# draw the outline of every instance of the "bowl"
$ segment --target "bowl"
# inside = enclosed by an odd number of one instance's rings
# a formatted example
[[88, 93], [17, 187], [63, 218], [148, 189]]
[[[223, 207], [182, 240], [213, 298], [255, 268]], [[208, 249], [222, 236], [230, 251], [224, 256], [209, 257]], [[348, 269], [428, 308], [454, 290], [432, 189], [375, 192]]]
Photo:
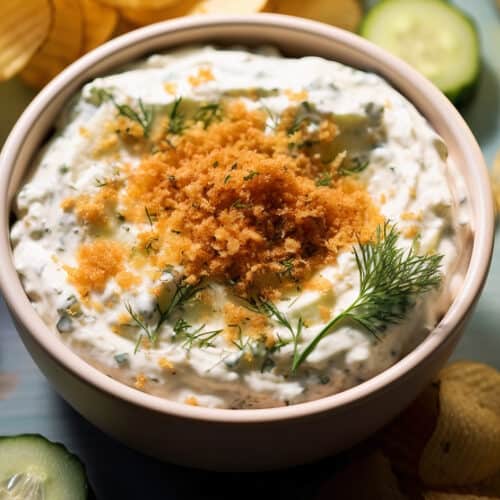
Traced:
[[[42, 371], [64, 399], [87, 419], [108, 434], [145, 454], [180, 464], [215, 470], [263, 470], [310, 462], [349, 447], [379, 429], [412, 401], [448, 359], [459, 339], [478, 299], [487, 274], [492, 253], [494, 224], [493, 205], [487, 170], [475, 139], [456, 109], [433, 85], [406, 64], [356, 35], [316, 22], [286, 16], [260, 14], [246, 17], [191, 17], [155, 24], [114, 39], [75, 62], [42, 90], [25, 111], [8, 137], [0, 158], [0, 194], [1, 204], [0, 237], [1, 289], [23, 342]], [[44, 324], [28, 300], [14, 267], [9, 237], [9, 213], [12, 200], [35, 154], [50, 132], [54, 120], [66, 102], [86, 81], [148, 54], [184, 45], [205, 43], [254, 45], [269, 44], [279, 47], [285, 55], [317, 55], [380, 74], [415, 105], [448, 144], [451, 160], [465, 180], [470, 197], [472, 226], [471, 255], [463, 284], [446, 314], [426, 339], [403, 359], [377, 376], [353, 388], [322, 399], [281, 408], [246, 410], [211, 409], [180, 404], [146, 394], [113, 380], [88, 364], [74, 353]]]

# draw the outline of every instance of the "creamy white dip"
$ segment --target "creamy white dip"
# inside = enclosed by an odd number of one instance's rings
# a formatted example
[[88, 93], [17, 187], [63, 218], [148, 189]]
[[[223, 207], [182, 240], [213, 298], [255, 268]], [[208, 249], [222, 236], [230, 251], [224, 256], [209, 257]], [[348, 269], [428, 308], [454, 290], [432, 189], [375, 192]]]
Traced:
[[[237, 408], [271, 407], [315, 399], [354, 386], [387, 369], [418, 344], [440, 320], [460, 282], [459, 256], [466, 251], [467, 215], [465, 198], [453, 184], [458, 175], [447, 161], [445, 144], [413, 106], [379, 76], [319, 58], [286, 59], [267, 49], [256, 55], [243, 50], [192, 49], [154, 56], [119, 73], [89, 82], [61, 116], [54, 136], [38, 155], [31, 175], [18, 194], [15, 210], [18, 218], [11, 233], [15, 263], [27, 293], [39, 315], [59, 338], [104, 372], [125, 383], [178, 402], [193, 402], [208, 407]], [[276, 368], [289, 362], [293, 348], [290, 343], [273, 353], [272, 362], [243, 369], [239, 363], [246, 350], [259, 349], [250, 343], [242, 350], [216, 335], [209, 344], [188, 346], [173, 337], [173, 326], [180, 313], [162, 325], [157, 346], [135, 351], [137, 331], [128, 336], [116, 334], [113, 328], [126, 303], [144, 319], [154, 314], [155, 298], [150, 291], [156, 281], [144, 275], [140, 284], [125, 291], [111, 278], [102, 294], [93, 292], [91, 300], [106, 304], [119, 295], [119, 300], [99, 311], [79, 299], [77, 290], [69, 282], [63, 265], [75, 265], [75, 255], [80, 245], [91, 237], [91, 230], [78, 222], [74, 214], [61, 209], [61, 201], [78, 193], [99, 191], [99, 179], [110, 179], [117, 164], [127, 162], [133, 167], [141, 160], [130, 148], [121, 148], [117, 155], [96, 157], [92, 152], [106, 124], [116, 116], [116, 108], [110, 100], [97, 106], [92, 97], [97, 88], [112, 92], [116, 101], [137, 109], [137, 102], [158, 107], [172, 103], [177, 96], [201, 102], [216, 101], [229, 92], [249, 88], [268, 90], [259, 99], [242, 98], [249, 108], [266, 108], [271, 116], [280, 114], [292, 104], [289, 91], [307, 91], [307, 100], [320, 112], [376, 118], [383, 138], [365, 154], [369, 166], [358, 175], [380, 212], [401, 230], [400, 244], [409, 249], [417, 235], [418, 253], [441, 253], [444, 280], [440, 289], [421, 296], [403, 322], [389, 327], [378, 340], [358, 326], [341, 324], [317, 345], [296, 377]], [[317, 273], [332, 284], [331, 290], [302, 290], [275, 304], [294, 324], [301, 316], [305, 322], [300, 347], [305, 346], [324, 325], [318, 313], [319, 305], [330, 309], [333, 317], [353, 302], [359, 291], [358, 269], [352, 250], [341, 252], [336, 263], [320, 269]], [[193, 326], [216, 331], [224, 327], [221, 311], [228, 298], [225, 286], [211, 283], [217, 298], [209, 318], [198, 315], [199, 303], [195, 298], [182, 309], [182, 315]], [[124, 223], [116, 225], [112, 238], [131, 245], [142, 228]], [[210, 69], [213, 78], [194, 86], [190, 78], [201, 67]], [[61, 313], [77, 301], [79, 314], [70, 318]], [[289, 331], [277, 323], [273, 325], [280, 338], [289, 338]], [[165, 82], [175, 83], [175, 95], [165, 91]], [[167, 273], [159, 277], [162, 282], [174, 279]], [[167, 358], [169, 369], [160, 363]]]

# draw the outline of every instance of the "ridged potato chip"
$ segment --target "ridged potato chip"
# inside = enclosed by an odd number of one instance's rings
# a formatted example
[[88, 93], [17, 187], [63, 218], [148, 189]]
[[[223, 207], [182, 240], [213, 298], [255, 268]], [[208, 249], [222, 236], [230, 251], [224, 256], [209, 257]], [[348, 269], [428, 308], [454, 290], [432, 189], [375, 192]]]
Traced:
[[428, 386], [412, 405], [382, 430], [376, 437], [377, 442], [381, 445], [384, 453], [391, 461], [395, 470], [400, 474], [417, 479], [420, 459], [425, 446], [435, 430], [439, 412], [439, 383], [435, 382]]
[[401, 492], [399, 488], [398, 481], [392, 470], [390, 462], [387, 459], [380, 451], [375, 451], [366, 453], [359, 457], [354, 459], [336, 474], [333, 479], [324, 484], [316, 500], [338, 499], [345, 500], [406, 500], [406, 498]]
[[121, 15], [127, 20], [139, 26], [143, 26], [189, 14], [192, 9], [199, 3], [199, 0], [184, 0], [179, 3], [162, 9], [124, 8], [120, 10]]
[[500, 373], [490, 367], [479, 363], [457, 362], [446, 367], [440, 374], [441, 383], [439, 401], [439, 414], [435, 430], [423, 451], [419, 466], [419, 475], [425, 484], [439, 487], [471, 485], [485, 479], [500, 470]]
[[99, 0], [99, 2], [107, 6], [121, 9], [122, 8], [126, 9], [130, 8], [135, 9], [160, 9], [172, 6], [179, 3], [181, 3], [185, 0]]
[[83, 52], [85, 53], [97, 47], [111, 38], [116, 29], [119, 17], [118, 12], [113, 8], [104, 5], [95, 0], [80, 0], [81, 2], [84, 25]]
[[303, 17], [319, 21], [352, 31], [356, 30], [362, 18], [362, 9], [358, 0], [273, 0], [272, 5], [272, 10], [277, 13]]
[[81, 55], [83, 43], [83, 24], [80, 0], [52, 0], [55, 9], [54, 18], [47, 40], [34, 55], [28, 64], [21, 73], [22, 79], [29, 85], [35, 88], [41, 88], [68, 65]]
[[225, 0], [202, 0], [191, 10], [190, 14], [248, 14], [260, 12], [266, 8], [268, 1], [266, 0], [233, 0], [229, 1]]
[[0, 80], [7, 80], [23, 69], [28, 63], [32, 57], [44, 42], [49, 34], [53, 13], [49, 0], [1, 0], [0, 5]]

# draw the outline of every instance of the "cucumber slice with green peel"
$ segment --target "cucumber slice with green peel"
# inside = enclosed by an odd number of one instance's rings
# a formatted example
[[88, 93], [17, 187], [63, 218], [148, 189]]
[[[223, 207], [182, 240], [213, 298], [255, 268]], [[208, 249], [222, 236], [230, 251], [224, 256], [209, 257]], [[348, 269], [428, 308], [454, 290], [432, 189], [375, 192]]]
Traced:
[[61, 444], [51, 442], [39, 435], [21, 435], [17, 436], [0, 437], [0, 500], [87, 500], [89, 496], [89, 490], [84, 467], [78, 458], [72, 454]]
[[478, 81], [480, 70], [480, 49], [478, 33], [473, 21], [458, 8], [443, 0], [383, 0], [368, 11], [360, 26], [360, 34], [369, 40], [398, 56], [413, 66], [429, 79], [453, 101], [457, 104], [463, 103], [472, 93]]

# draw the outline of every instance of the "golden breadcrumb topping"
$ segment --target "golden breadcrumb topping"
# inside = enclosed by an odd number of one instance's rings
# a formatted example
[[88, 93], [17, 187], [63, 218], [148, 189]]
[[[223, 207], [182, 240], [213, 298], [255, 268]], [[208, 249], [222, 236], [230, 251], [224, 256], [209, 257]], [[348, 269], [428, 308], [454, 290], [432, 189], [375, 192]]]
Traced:
[[120, 243], [110, 240], [102, 239], [98, 239], [91, 243], [82, 245], [78, 250], [77, 255], [77, 259], [78, 267], [75, 268], [68, 266], [63, 267], [67, 273], [69, 282], [74, 285], [82, 296], [87, 296], [90, 291], [102, 292], [104, 289], [109, 278], [116, 276], [123, 269], [123, 265], [126, 253], [124, 248]]
[[[275, 289], [283, 279], [301, 280], [318, 266], [333, 261], [339, 251], [353, 244], [358, 237], [362, 242], [369, 239], [382, 219], [363, 186], [351, 178], [336, 177], [331, 169], [340, 166], [337, 156], [326, 165], [319, 154], [300, 150], [290, 154], [289, 142], [305, 140], [306, 131], [299, 129], [291, 135], [286, 132], [296, 115], [296, 108], [289, 108], [281, 118], [280, 128], [271, 134], [265, 132], [266, 114], [259, 111], [248, 111], [241, 102], [235, 102], [224, 110], [225, 119], [205, 129], [196, 126], [186, 130], [174, 144], [163, 142], [159, 152], [144, 158], [140, 165], [129, 173], [125, 195], [120, 198], [127, 221], [153, 222], [151, 230], [139, 236], [139, 246], [150, 251], [152, 262], [159, 267], [174, 264], [183, 265], [189, 283], [195, 283], [204, 278], [233, 283], [238, 293], [247, 293], [252, 287]], [[338, 132], [334, 122], [324, 120], [315, 133], [315, 142], [330, 142]], [[334, 177], [329, 186], [317, 185], [317, 178], [324, 170]]]
[[[337, 254], [358, 240], [363, 243], [369, 240], [383, 219], [362, 184], [351, 177], [343, 177], [337, 172], [346, 156], [346, 151], [329, 154], [329, 148], [339, 131], [332, 117], [323, 118], [315, 127], [308, 127], [307, 120], [298, 120], [304, 103], [286, 109], [277, 120], [264, 111], [248, 110], [240, 100], [233, 100], [225, 104], [221, 118], [208, 123], [194, 122], [181, 133], [168, 137], [163, 133], [155, 144], [155, 153], [144, 155], [138, 167], [122, 166], [116, 180], [104, 182], [96, 194], [84, 194], [62, 201], [62, 209], [74, 212], [82, 223], [102, 227], [119, 216], [129, 224], [141, 225], [134, 248], [124, 269], [125, 251], [119, 243], [101, 239], [81, 247], [77, 254], [78, 268], [66, 267], [69, 279], [84, 296], [93, 290], [102, 292], [108, 279], [114, 277], [123, 289], [131, 288], [141, 281], [136, 272], [145, 266], [161, 269], [171, 265], [183, 266], [186, 282], [192, 284], [208, 279], [232, 285], [236, 294], [247, 295], [256, 292], [266, 296], [276, 296], [281, 288], [308, 279], [317, 268], [335, 261]], [[202, 68], [195, 77], [205, 81], [214, 78], [210, 71]], [[254, 329], [263, 335], [265, 324]], [[269, 132], [269, 118], [276, 121]]]

